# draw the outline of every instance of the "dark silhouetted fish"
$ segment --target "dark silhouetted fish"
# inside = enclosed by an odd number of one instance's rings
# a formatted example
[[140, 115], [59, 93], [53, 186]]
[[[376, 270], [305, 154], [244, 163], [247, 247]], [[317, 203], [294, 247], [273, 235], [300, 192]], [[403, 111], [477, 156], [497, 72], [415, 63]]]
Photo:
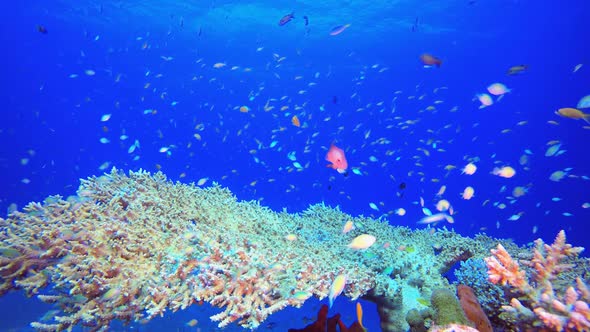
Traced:
[[526, 65], [517, 65], [509, 68], [507, 72], [507, 75], [516, 75], [524, 73], [528, 68], [528, 66]]
[[403, 198], [404, 194], [404, 190], [406, 189], [406, 184], [407, 183], [403, 182], [398, 185], [399, 191], [395, 194], [398, 196], [396, 197]]
[[414, 32], [418, 30], [418, 24], [419, 24], [418, 22], [419, 20], [417, 16], [414, 23], [412, 26], [411, 31]]

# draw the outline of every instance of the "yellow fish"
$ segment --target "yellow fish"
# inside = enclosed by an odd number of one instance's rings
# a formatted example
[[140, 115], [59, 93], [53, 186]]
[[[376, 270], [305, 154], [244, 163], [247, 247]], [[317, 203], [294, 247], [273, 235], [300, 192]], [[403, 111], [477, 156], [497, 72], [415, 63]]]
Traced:
[[469, 186], [465, 188], [463, 194], [462, 192], [462, 197], [464, 200], [468, 200], [472, 198], [474, 195], [474, 188], [470, 186]]
[[362, 234], [353, 239], [352, 241], [348, 246], [349, 248], [354, 249], [366, 249], [373, 245], [374, 244], [376, 240], [375, 236], [374, 236], [367, 234]]
[[331, 308], [332, 305], [335, 298], [342, 293], [346, 283], [346, 276], [341, 274], [336, 277], [333, 282], [330, 288], [329, 297], [329, 307]]
[[444, 169], [448, 171], [450, 171], [456, 168], [456, 167], [457, 166], [453, 165], [448, 164], [450, 165], [446, 165]]
[[343, 228], [343, 229], [342, 233], [345, 234], [349, 232], [354, 229], [354, 225], [352, 221], [350, 220], [346, 222]]
[[363, 312], [362, 307], [360, 303], [361, 302], [357, 302], [356, 307], [357, 320], [359, 324], [362, 328], [366, 330], [363, 325], [362, 322]]
[[501, 177], [508, 178], [510, 178], [514, 176], [516, 172], [512, 167], [508, 166], [505, 166], [501, 168], [494, 168], [494, 171], [493, 169], [492, 174], [497, 175]]
[[449, 201], [443, 199], [439, 201], [438, 202], [436, 205], [436, 209], [439, 211], [445, 211], [449, 210], [450, 206], [450, 205]]
[[557, 111], [556, 110], [556, 114], [561, 116], [564, 117], [577, 120], [582, 119], [588, 123], [590, 123], [590, 114], [584, 113], [581, 111], [577, 109], [573, 108], [562, 108]]

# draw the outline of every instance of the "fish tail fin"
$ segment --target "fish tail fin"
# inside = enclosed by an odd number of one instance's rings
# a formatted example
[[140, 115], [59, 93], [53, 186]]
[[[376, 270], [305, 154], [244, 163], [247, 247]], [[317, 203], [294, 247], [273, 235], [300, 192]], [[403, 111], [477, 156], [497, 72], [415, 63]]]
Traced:
[[590, 113], [586, 113], [588, 114], [584, 114], [583, 119], [585, 121], [589, 124], [590, 124]]

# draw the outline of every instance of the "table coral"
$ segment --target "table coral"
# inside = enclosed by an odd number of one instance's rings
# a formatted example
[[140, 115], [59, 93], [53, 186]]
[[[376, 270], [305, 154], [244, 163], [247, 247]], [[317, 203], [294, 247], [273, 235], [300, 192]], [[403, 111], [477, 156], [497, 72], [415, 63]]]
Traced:
[[[45, 302], [54, 304], [61, 312], [51, 322], [30, 324], [38, 330], [70, 330], [76, 325], [89, 326], [93, 330], [107, 330], [112, 321], [145, 321], [169, 311], [184, 309], [195, 303], [208, 302], [222, 310], [211, 318], [221, 327], [234, 323], [250, 329], [256, 328], [270, 315], [288, 306], [300, 307], [310, 296], [325, 298], [335, 277], [344, 273], [348, 279], [342, 294], [351, 299], [364, 297], [377, 303], [383, 331], [406, 331], [405, 313], [417, 306], [416, 297], [429, 298], [433, 288], [453, 288], [441, 274], [458, 261], [471, 257], [483, 257], [490, 249], [488, 242], [462, 237], [448, 230], [412, 230], [402, 227], [393, 227], [383, 220], [351, 216], [323, 205], [313, 205], [299, 214], [277, 213], [254, 202], [238, 202], [231, 192], [216, 185], [207, 188], [170, 182], [162, 173], [132, 172], [127, 175], [114, 169], [108, 174], [83, 180], [75, 197], [65, 200], [53, 195], [41, 203], [30, 203], [21, 211], [0, 219], [0, 295], [15, 289], [21, 289]], [[356, 251], [347, 247], [353, 238], [362, 234], [376, 235], [376, 243], [366, 250]], [[347, 221], [352, 221], [356, 228], [343, 235], [341, 230]], [[289, 233], [296, 236], [295, 242], [284, 239]]]

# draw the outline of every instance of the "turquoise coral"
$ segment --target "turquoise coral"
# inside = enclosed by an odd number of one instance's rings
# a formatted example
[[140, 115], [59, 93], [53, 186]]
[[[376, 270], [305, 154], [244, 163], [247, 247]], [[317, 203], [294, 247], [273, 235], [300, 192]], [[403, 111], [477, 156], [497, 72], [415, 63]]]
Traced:
[[460, 267], [454, 272], [458, 284], [462, 284], [472, 287], [482, 307], [488, 316], [496, 317], [500, 315], [502, 306], [508, 304], [505, 298], [503, 289], [501, 286], [494, 284], [488, 280], [487, 267], [485, 261], [481, 258], [472, 258], [460, 263]]
[[[162, 173], [132, 172], [127, 175], [114, 169], [108, 174], [83, 180], [76, 198], [65, 201], [56, 196], [42, 203], [30, 203], [20, 212], [16, 211], [6, 219], [0, 218], [0, 295], [14, 289], [20, 289], [60, 308], [61, 312], [53, 322], [33, 323], [33, 327], [41, 330], [69, 329], [79, 324], [106, 330], [114, 319], [125, 322], [149, 319], [169, 311], [184, 309], [196, 302], [204, 301], [221, 308], [221, 312], [211, 317], [221, 328], [233, 322], [250, 329], [256, 328], [270, 315], [288, 306], [300, 307], [310, 296], [325, 299], [335, 275], [346, 273], [348, 279], [343, 295], [352, 299], [363, 297], [377, 303], [383, 331], [407, 331], [406, 313], [417, 306], [416, 298], [427, 298], [435, 288], [453, 289], [442, 275], [456, 262], [472, 257], [484, 257], [491, 247], [489, 239], [473, 240], [444, 229], [435, 232], [390, 226], [382, 220], [351, 216], [325, 205], [313, 205], [300, 214], [276, 213], [254, 202], [239, 202], [228, 190], [215, 185], [206, 189], [168, 181]], [[363, 253], [346, 247], [353, 238], [363, 233], [375, 235], [378, 241]], [[357, 229], [342, 235], [342, 226], [351, 219]], [[416, 250], [410, 253], [396, 248], [409, 245]], [[297, 241], [285, 240], [287, 234], [296, 234]]]

